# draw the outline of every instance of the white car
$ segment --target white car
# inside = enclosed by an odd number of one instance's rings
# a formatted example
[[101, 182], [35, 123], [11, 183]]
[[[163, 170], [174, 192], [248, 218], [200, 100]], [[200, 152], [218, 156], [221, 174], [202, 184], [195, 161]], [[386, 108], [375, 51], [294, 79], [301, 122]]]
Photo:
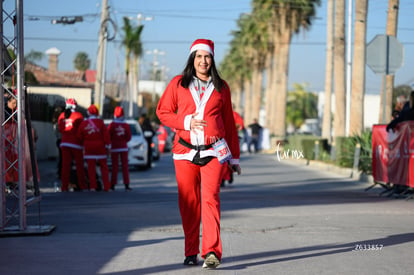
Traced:
[[[129, 166], [142, 167], [147, 167], [148, 159], [148, 146], [147, 142], [144, 137], [143, 132], [137, 120], [130, 119], [126, 119], [125, 122], [130, 126], [131, 132], [131, 140], [127, 143], [128, 147], [128, 162]], [[112, 120], [104, 120], [105, 125], [108, 127]], [[111, 161], [112, 160], [108, 159], [108, 165], [111, 165]]]

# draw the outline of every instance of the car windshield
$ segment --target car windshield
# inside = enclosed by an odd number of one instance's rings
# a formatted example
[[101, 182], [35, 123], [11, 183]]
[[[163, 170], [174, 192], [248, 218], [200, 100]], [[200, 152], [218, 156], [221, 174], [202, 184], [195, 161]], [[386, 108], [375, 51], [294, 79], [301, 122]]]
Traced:
[[131, 131], [131, 135], [136, 136], [134, 135], [139, 135], [137, 136], [141, 135], [141, 132], [137, 129], [136, 124], [130, 123], [128, 123], [130, 127]]

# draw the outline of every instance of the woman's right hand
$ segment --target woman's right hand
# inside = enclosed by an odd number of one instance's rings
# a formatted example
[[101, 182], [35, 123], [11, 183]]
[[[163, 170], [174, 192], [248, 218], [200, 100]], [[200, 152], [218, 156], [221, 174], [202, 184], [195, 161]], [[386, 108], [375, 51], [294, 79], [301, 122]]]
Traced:
[[196, 113], [192, 115], [192, 118], [190, 124], [190, 128], [192, 131], [196, 131], [198, 130], [202, 131], [207, 125], [205, 120], [199, 119], [195, 119], [195, 115], [196, 117], [198, 113]]

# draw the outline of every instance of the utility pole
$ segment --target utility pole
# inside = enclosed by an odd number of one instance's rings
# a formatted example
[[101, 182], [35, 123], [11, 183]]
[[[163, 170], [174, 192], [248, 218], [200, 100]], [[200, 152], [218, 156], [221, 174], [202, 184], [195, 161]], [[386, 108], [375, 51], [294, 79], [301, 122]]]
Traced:
[[95, 83], [94, 100], [94, 104], [98, 106], [99, 113], [102, 117], [103, 112], [105, 93], [104, 95], [105, 77], [105, 67], [107, 35], [108, 10], [108, 0], [102, 0], [101, 19], [99, 34], [99, 40], [97, 62], [97, 70]]
[[347, 53], [346, 56], [347, 60], [346, 61], [346, 112], [345, 131], [345, 135], [349, 137], [350, 121], [350, 113], [352, 85], [352, 14], [353, 2], [352, 0], [348, 0], [348, 10], [347, 14], [348, 20], [348, 25], [347, 30], [348, 32], [346, 42]]

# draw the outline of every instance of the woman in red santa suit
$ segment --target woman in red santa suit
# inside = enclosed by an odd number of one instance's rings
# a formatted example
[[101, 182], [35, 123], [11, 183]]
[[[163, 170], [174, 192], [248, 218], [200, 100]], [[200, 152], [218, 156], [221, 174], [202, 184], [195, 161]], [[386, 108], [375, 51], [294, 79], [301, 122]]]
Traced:
[[101, 174], [105, 192], [110, 190], [109, 171], [107, 161], [108, 150], [110, 149], [110, 138], [109, 133], [102, 119], [98, 118], [98, 110], [96, 106], [92, 104], [88, 109], [88, 113], [89, 117], [81, 123], [78, 132], [78, 137], [82, 140], [84, 147], [84, 157], [87, 161], [89, 182], [90, 184], [89, 189], [93, 191], [97, 190], [96, 173], [96, 162], [98, 162], [101, 170]]
[[202, 235], [201, 256], [204, 260], [203, 268], [215, 268], [220, 264], [222, 255], [222, 247], [220, 235], [220, 202], [219, 195], [222, 171], [228, 165], [240, 175], [239, 157], [240, 153], [237, 132], [234, 122], [230, 91], [226, 82], [220, 78], [214, 63], [214, 42], [206, 39], [196, 39], [190, 49], [190, 55], [183, 73], [173, 78], [162, 95], [157, 108], [157, 115], [163, 124], [176, 130], [173, 149], [173, 154], [179, 197], [179, 205], [185, 237], [185, 265], [198, 265], [200, 223], [202, 220]]
[[80, 125], [84, 118], [81, 113], [76, 111], [77, 103], [75, 99], [69, 98], [66, 102], [66, 106], [65, 111], [61, 113], [58, 119], [58, 128], [61, 134], [61, 141], [60, 145], [62, 157], [61, 184], [61, 191], [64, 192], [68, 191], [70, 178], [70, 173], [72, 162], [72, 160], [75, 160], [79, 189], [83, 190], [87, 188], [86, 184], [83, 154], [83, 149], [81, 141], [77, 135], [77, 132]]
[[112, 164], [111, 185], [111, 189], [114, 190], [117, 183], [118, 172], [119, 166], [119, 159], [121, 159], [122, 170], [123, 178], [123, 182], [125, 186], [125, 190], [128, 191], [133, 190], [129, 187], [129, 183], [128, 156], [128, 148], [127, 144], [131, 137], [131, 133], [130, 126], [125, 122], [124, 117], [124, 113], [123, 108], [118, 106], [114, 111], [114, 120], [109, 124], [108, 129], [110, 135], [111, 143], [111, 156]]

